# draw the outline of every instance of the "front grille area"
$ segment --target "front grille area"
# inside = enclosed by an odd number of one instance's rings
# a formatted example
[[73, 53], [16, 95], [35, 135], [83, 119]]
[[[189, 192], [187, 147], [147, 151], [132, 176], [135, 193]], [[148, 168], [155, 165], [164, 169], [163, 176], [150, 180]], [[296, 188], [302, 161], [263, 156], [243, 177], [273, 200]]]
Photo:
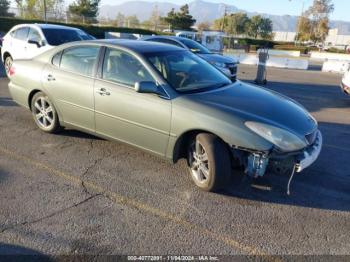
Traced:
[[230, 71], [231, 74], [234, 75], [237, 73], [237, 65], [233, 63], [228, 63], [230, 64], [226, 64], [226, 66]]
[[306, 139], [309, 145], [312, 145], [315, 141], [317, 134], [317, 130], [315, 130], [315, 131], [305, 136]]

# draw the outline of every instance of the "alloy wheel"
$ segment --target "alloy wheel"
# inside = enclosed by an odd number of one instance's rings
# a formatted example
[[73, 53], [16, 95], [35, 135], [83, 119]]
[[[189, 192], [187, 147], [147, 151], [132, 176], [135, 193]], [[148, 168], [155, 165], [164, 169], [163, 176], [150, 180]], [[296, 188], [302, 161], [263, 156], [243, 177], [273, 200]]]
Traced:
[[4, 66], [5, 68], [6, 74], [8, 75], [12, 65], [13, 61], [11, 57], [12, 56], [7, 56], [5, 60]]
[[199, 141], [196, 141], [196, 142], [192, 144], [189, 151], [189, 155], [191, 174], [196, 183], [200, 184], [204, 184], [208, 182], [210, 174], [209, 159], [204, 147], [201, 145]]
[[54, 125], [55, 121], [55, 115], [52, 107], [49, 101], [44, 97], [38, 97], [34, 103], [34, 108], [33, 113], [35, 117], [35, 119], [38, 125], [44, 129], [49, 129]]

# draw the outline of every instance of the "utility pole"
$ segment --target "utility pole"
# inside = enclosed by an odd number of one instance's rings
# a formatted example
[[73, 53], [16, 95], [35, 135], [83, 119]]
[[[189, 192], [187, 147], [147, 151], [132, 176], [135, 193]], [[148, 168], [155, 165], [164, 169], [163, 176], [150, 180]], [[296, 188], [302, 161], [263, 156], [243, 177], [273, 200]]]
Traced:
[[43, 0], [44, 6], [44, 20], [46, 24], [47, 22], [47, 11], [46, 0]]
[[221, 30], [223, 33], [224, 29], [225, 23], [228, 10], [228, 9], [227, 5], [224, 5], [224, 12], [223, 21], [221, 25]]

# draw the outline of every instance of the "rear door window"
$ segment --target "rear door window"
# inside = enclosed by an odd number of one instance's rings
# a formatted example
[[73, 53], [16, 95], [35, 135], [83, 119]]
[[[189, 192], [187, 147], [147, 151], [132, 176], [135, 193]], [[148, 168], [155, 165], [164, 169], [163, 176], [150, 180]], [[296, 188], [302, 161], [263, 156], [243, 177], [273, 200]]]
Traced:
[[79, 41], [86, 39], [86, 35], [83, 31], [79, 30], [67, 29], [47, 28], [42, 29], [42, 30], [49, 45], [56, 46], [66, 43], [70, 42]]
[[17, 29], [15, 33], [14, 37], [19, 40], [25, 40], [23, 41], [27, 40], [28, 35], [29, 31], [29, 27], [23, 27], [18, 29]]
[[60, 64], [60, 68], [68, 71], [87, 76], [93, 76], [94, 68], [96, 63], [100, 48], [96, 46], [80, 46], [78, 47], [70, 48], [63, 51]]

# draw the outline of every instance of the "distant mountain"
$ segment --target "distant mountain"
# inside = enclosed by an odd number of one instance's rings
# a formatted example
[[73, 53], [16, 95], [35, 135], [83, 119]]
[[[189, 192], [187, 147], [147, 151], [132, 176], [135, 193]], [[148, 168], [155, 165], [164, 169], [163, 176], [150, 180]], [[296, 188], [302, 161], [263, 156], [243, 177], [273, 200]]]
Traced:
[[[164, 16], [173, 8], [179, 11], [180, 5], [164, 2], [130, 1], [117, 5], [101, 5], [99, 17], [109, 18], [112, 19], [116, 17], [118, 12], [128, 16], [131, 15], [136, 15], [140, 21], [148, 19], [156, 5], [161, 16]], [[206, 21], [212, 22], [214, 20], [223, 16], [225, 8], [225, 4], [219, 3], [206, 2], [201, 0], [196, 0], [189, 3], [189, 8], [190, 12], [197, 21], [198, 23]], [[227, 10], [231, 13], [242, 12], [246, 12], [250, 16], [259, 14], [272, 19], [274, 31], [296, 31], [297, 20], [298, 16], [264, 14], [242, 10], [233, 5], [226, 5]], [[339, 34], [350, 34], [350, 22], [338, 21], [331, 21], [330, 26], [333, 28], [339, 28]]]

